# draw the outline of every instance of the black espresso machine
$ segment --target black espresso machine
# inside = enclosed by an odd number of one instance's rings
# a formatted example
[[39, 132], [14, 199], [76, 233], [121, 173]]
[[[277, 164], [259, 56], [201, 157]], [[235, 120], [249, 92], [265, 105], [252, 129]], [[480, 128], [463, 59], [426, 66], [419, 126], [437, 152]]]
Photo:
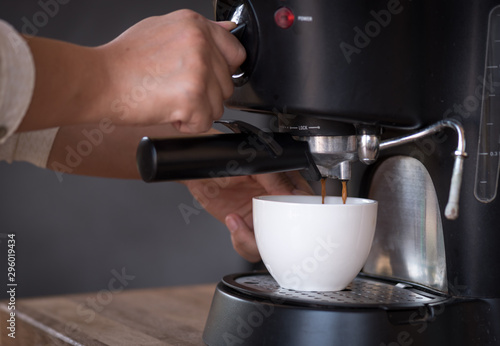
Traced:
[[235, 345], [500, 345], [500, 200], [498, 185], [500, 165], [500, 1], [430, 0], [310, 0], [218, 0], [214, 2], [217, 20], [232, 20], [239, 25], [234, 31], [247, 50], [247, 59], [234, 78], [235, 92], [226, 106], [244, 111], [273, 114], [275, 131], [265, 131], [242, 122], [225, 121], [225, 125], [235, 132], [207, 137], [172, 139], [143, 139], [138, 150], [138, 165], [144, 181], [155, 181], [214, 177], [213, 173], [223, 171], [229, 175], [251, 174], [301, 169], [309, 180], [317, 180], [323, 177], [349, 181], [349, 194], [379, 200], [378, 222], [371, 253], [362, 271], [345, 290], [338, 292], [301, 292], [280, 288], [265, 271], [228, 275], [218, 284], [203, 336], [204, 342], [210, 346]]

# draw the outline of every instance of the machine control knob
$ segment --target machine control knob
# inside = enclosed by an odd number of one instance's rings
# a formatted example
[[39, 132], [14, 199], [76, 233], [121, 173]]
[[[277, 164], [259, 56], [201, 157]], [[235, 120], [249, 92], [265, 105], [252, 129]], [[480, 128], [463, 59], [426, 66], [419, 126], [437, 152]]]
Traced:
[[246, 59], [239, 69], [233, 76], [233, 81], [235, 86], [239, 87], [243, 85], [247, 82], [251, 75], [258, 56], [259, 42], [259, 33], [257, 19], [251, 5], [248, 0], [219, 0], [214, 1], [215, 11], [215, 16], [217, 21], [231, 21], [239, 25], [232, 32], [245, 48], [247, 55]]

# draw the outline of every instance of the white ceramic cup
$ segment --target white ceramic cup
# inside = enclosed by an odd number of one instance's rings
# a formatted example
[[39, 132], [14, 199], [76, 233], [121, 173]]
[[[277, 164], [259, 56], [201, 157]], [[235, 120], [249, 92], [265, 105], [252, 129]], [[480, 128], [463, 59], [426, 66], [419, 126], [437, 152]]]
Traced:
[[262, 196], [253, 198], [253, 209], [254, 229], [258, 248], [266, 268], [281, 287], [303, 291], [338, 291], [344, 289], [356, 276], [362, 268], [368, 256], [372, 243], [376, 225], [378, 203], [373, 200], [349, 197], [344, 205], [340, 197], [325, 197], [325, 204], [321, 204], [321, 196], [294, 196]]

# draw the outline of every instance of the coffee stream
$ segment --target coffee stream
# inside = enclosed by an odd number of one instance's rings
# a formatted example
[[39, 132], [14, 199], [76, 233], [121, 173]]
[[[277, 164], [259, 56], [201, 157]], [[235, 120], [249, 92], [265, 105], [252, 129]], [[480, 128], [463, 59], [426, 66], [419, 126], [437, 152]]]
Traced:
[[343, 180], [345, 181], [342, 181], [342, 198], [343, 204], [346, 204], [347, 194], [347, 181]]
[[[345, 181], [341, 181], [342, 185], [342, 198], [343, 204], [346, 204], [347, 194], [347, 181], [343, 180]], [[321, 188], [322, 200], [322, 204], [324, 204], [326, 195], [326, 178], [322, 178], [321, 181]]]

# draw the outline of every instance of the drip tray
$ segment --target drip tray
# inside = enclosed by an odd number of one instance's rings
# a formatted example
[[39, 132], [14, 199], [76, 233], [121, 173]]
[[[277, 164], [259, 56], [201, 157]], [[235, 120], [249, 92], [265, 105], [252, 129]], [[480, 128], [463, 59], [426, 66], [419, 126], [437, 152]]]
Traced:
[[360, 276], [356, 277], [348, 287], [341, 291], [299, 291], [283, 288], [266, 272], [236, 274], [225, 276], [222, 281], [227, 286], [243, 294], [270, 301], [275, 304], [284, 304], [326, 308], [330, 307], [385, 308], [403, 308], [424, 306], [430, 304], [434, 304], [448, 300], [447, 296], [425, 290], [412, 284], [399, 282], [382, 280]]
[[225, 276], [217, 286], [204, 330], [203, 339], [208, 346], [232, 345], [247, 346], [263, 345], [282, 346], [324, 345], [381, 345], [406, 344], [431, 346], [452, 345], [469, 345], [484, 341], [499, 342], [492, 330], [495, 311], [489, 313], [490, 305], [480, 300], [469, 300], [448, 296], [440, 292], [413, 283], [359, 274], [345, 290], [333, 292], [299, 291], [281, 288], [267, 272], [251, 272]]

